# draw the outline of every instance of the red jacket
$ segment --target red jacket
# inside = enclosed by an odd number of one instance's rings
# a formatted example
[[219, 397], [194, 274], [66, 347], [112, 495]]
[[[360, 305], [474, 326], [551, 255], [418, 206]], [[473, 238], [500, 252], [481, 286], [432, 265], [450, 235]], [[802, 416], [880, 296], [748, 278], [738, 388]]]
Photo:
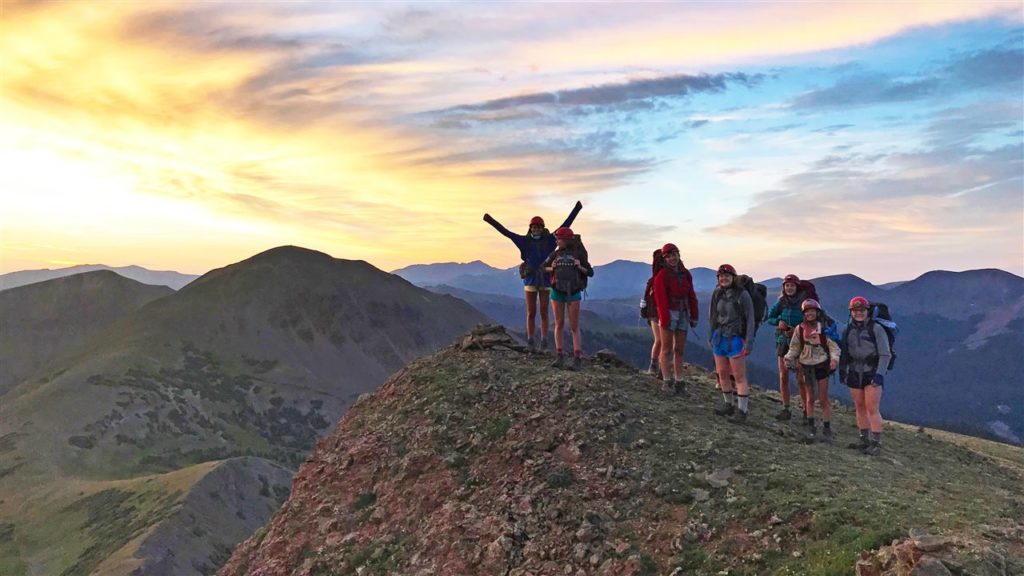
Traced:
[[688, 302], [689, 316], [692, 321], [699, 318], [698, 302], [693, 285], [692, 277], [688, 270], [680, 266], [679, 272], [675, 272], [666, 268], [661, 269], [654, 278], [654, 296], [657, 308], [659, 323], [664, 326], [668, 326], [670, 319], [670, 310], [680, 310], [684, 300]]

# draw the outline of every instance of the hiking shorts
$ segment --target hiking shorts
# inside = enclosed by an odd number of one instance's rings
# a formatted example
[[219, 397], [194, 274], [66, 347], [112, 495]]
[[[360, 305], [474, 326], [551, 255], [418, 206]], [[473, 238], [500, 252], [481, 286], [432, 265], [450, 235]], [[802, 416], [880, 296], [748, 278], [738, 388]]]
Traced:
[[678, 310], [670, 310], [670, 321], [668, 326], [662, 328], [666, 328], [671, 331], [678, 331], [687, 332], [689, 328], [689, 314]]
[[550, 291], [550, 287], [546, 286], [526, 285], [524, 287], [524, 291], [532, 293], [541, 291], [546, 292]]
[[789, 345], [785, 343], [776, 343], [776, 352], [778, 357], [785, 357], [788, 353], [789, 349]]
[[551, 301], [561, 303], [578, 302], [582, 300], [582, 291], [571, 294], [552, 288], [550, 297]]
[[848, 372], [844, 383], [850, 388], [855, 389], [864, 389], [873, 384], [873, 373], [858, 374], [858, 373], [851, 371]]
[[743, 338], [738, 336], [722, 337], [717, 330], [712, 334], [713, 350], [715, 356], [734, 358], [739, 357], [743, 351]]
[[802, 367], [805, 377], [816, 382], [827, 379], [830, 373], [828, 361], [820, 364], [808, 366], [804, 364]]

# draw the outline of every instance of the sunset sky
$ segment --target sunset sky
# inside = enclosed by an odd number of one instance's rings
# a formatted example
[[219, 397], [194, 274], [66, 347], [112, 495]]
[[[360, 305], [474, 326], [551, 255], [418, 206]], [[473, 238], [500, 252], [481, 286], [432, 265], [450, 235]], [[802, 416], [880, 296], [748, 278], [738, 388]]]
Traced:
[[500, 267], [518, 263], [516, 250], [480, 219], [486, 211], [521, 233], [534, 213], [557, 225], [578, 198], [586, 205], [576, 224], [596, 264], [622, 258], [647, 261], [653, 248], [675, 241], [689, 266], [714, 266], [725, 261], [756, 277], [852, 272], [874, 282], [910, 279], [928, 270], [996, 267], [1024, 275], [1024, 9], [1021, 2], [701, 2], [633, 4], [71, 1], [2, 2], [0, 37], [0, 272], [98, 262], [201, 273], [282, 244], [298, 245], [392, 269], [412, 263], [481, 260]]

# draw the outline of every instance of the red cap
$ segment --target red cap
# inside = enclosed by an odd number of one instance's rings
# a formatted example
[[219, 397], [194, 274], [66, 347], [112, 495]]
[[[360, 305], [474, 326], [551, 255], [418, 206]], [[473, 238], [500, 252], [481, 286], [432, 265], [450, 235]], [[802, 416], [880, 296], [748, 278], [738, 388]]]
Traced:
[[797, 276], [793, 274], [788, 274], [784, 279], [783, 284], [795, 284], [793, 285], [799, 284], [800, 280]]
[[574, 237], [574, 233], [571, 228], [567, 227], [559, 227], [554, 233], [555, 238], [567, 239], [571, 239]]
[[679, 252], [678, 248], [675, 244], [671, 243], [666, 243], [661, 249], [661, 255], [666, 256], [672, 252]]
[[732, 265], [728, 264], [721, 264], [716, 272], [720, 274], [725, 273], [735, 276], [737, 275], [736, 269]]
[[531, 226], [536, 225], [544, 226], [544, 219], [539, 216], [534, 216], [530, 221], [529, 223]]

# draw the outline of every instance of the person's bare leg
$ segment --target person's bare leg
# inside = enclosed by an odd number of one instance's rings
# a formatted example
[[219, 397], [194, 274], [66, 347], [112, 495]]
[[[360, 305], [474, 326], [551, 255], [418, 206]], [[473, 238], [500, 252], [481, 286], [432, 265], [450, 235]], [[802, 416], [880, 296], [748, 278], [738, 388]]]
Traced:
[[582, 338], [579, 324], [580, 310], [580, 301], [567, 303], [569, 325], [572, 337], [574, 356], [579, 357], [582, 355]]
[[550, 295], [550, 290], [539, 289], [538, 293], [540, 320], [540, 331], [541, 349], [545, 350], [550, 327], [549, 322], [549, 313], [551, 308]]
[[563, 333], [565, 317], [565, 308], [566, 304], [562, 302], [552, 302], [552, 305], [554, 313], [554, 342], [556, 351], [559, 355], [563, 353]]
[[687, 339], [687, 331], [675, 331], [673, 339], [673, 350], [674, 354], [673, 363], [673, 369], [675, 380], [678, 381], [682, 380], [683, 362]]
[[719, 408], [715, 409], [715, 414], [722, 415], [727, 415], [733, 413], [736, 403], [736, 396], [733, 390], [731, 378], [731, 368], [729, 358], [715, 355], [714, 358], [717, 376], [723, 399], [723, 405]]
[[537, 292], [531, 291], [525, 291], [526, 313], [526, 330], [529, 343], [534, 341], [536, 329], [537, 299], [538, 295]]
[[654, 340], [651, 351], [651, 362], [649, 368], [649, 372], [654, 373], [655, 365], [661, 366], [661, 343], [662, 339], [661, 328], [657, 321], [651, 320], [649, 322], [652, 332]]

